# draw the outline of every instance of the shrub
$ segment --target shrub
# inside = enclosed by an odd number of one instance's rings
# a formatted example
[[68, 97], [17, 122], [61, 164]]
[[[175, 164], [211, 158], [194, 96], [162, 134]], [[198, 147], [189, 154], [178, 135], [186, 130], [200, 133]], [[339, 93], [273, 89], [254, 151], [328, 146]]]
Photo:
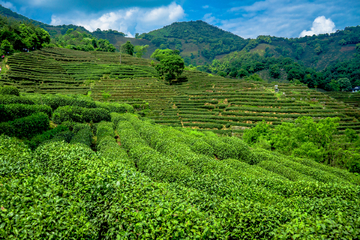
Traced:
[[84, 108], [76, 106], [64, 106], [58, 108], [54, 111], [53, 118], [54, 123], [59, 124], [60, 124], [65, 121], [84, 122], [94, 122], [94, 123], [102, 121], [110, 121], [111, 118], [108, 110], [100, 108]]
[[17, 87], [13, 86], [3, 86], [5, 87], [0, 87], [0, 94], [7, 95], [11, 95], [20, 96], [19, 89], [18, 91]]
[[69, 130], [68, 127], [61, 125], [60, 125], [55, 128], [47, 131], [39, 135], [34, 136], [31, 140], [26, 142], [27, 145], [33, 150], [37, 148], [40, 144], [46, 141], [51, 139], [57, 134], [64, 131], [68, 131]]
[[107, 136], [114, 137], [115, 135], [114, 131], [113, 124], [112, 122], [107, 122], [103, 121], [98, 124], [97, 129], [96, 135], [97, 137], [97, 142], [99, 142], [100, 143], [103, 138]]
[[78, 143], [83, 144], [89, 147], [91, 146], [92, 142], [92, 138], [93, 136], [91, 130], [87, 128], [86, 128], [79, 130], [74, 136], [69, 143], [74, 144]]
[[4, 134], [10, 136], [15, 136], [19, 138], [30, 138], [35, 135], [41, 133], [49, 128], [49, 120], [48, 116], [44, 113], [35, 113], [30, 116], [3, 123], [0, 123], [0, 134]]
[[29, 164], [32, 158], [32, 154], [30, 150], [26, 146], [24, 143], [15, 138], [11, 138], [4, 135], [0, 135], [0, 177], [7, 177], [9, 178], [19, 176], [20, 174], [24, 174], [28, 173], [29, 169]]
[[[42, 112], [48, 115], [49, 119], [50, 118], [52, 113], [52, 109], [48, 106], [44, 105], [36, 105], [16, 104], [3, 105], [3, 114], [0, 113], [2, 115], [6, 115], [1, 118], [0, 117], [0, 122], [5, 121], [11, 121], [15, 119], [25, 117], [30, 115], [34, 113]], [[1, 109], [2, 107], [0, 107], [0, 111]]]
[[31, 99], [28, 97], [21, 96], [9, 95], [1, 95], [0, 93], [0, 104], [25, 104], [32, 105], [36, 103]]
[[97, 108], [102, 108], [107, 109], [110, 113], [114, 112], [119, 113], [134, 113], [134, 109], [133, 106], [130, 105], [125, 103], [115, 103], [95, 102]]
[[28, 97], [32, 99], [37, 104], [42, 104], [50, 106], [53, 110], [55, 110], [59, 107], [64, 106], [75, 106], [89, 108], [96, 108], [96, 106], [95, 102], [91, 100], [91, 98], [84, 96], [80, 95], [68, 96], [60, 94], [53, 95], [51, 94], [48, 94], [44, 95], [29, 95]]

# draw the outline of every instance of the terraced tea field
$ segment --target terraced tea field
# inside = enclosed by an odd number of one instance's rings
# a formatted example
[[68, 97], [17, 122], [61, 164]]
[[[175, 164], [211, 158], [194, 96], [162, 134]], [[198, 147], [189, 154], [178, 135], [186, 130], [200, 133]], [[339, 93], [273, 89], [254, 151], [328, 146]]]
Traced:
[[295, 86], [288, 84], [279, 84], [279, 93], [275, 94], [274, 85], [260, 82], [248, 82], [235, 79], [226, 79], [219, 77], [209, 77], [207, 74], [199, 72], [187, 72], [188, 82], [174, 87], [180, 95], [173, 97], [174, 102], [171, 109], [167, 109], [163, 111], [155, 111], [159, 116], [151, 116], [157, 123], [175, 126], [189, 127], [204, 130], [211, 130], [218, 133], [225, 134], [241, 134], [244, 130], [255, 126], [257, 122], [264, 120], [268, 123], [275, 126], [285, 121], [293, 122], [297, 118], [301, 116], [311, 116], [316, 120], [327, 117], [338, 117], [341, 119], [339, 130], [341, 131], [348, 127], [360, 132], [360, 111], [353, 107], [335, 100], [327, 95], [307, 88], [303, 86]]
[[[360, 133], [360, 112], [356, 105], [360, 100], [353, 95], [342, 97], [344, 93], [333, 93], [329, 95], [315, 91], [303, 86], [286, 84], [279, 84], [280, 93], [275, 93], [273, 84], [224, 78], [196, 71], [185, 71], [184, 76], [188, 80], [179, 84], [169, 85], [158, 79], [156, 71], [150, 64], [149, 60], [136, 58], [125, 54], [122, 55], [122, 64], [119, 63], [119, 53], [85, 52], [55, 48], [50, 48], [39, 51], [17, 54], [9, 58], [7, 63], [11, 70], [0, 80], [0, 84], [17, 86], [24, 92], [47, 93], [69, 93], [90, 94], [96, 100], [104, 100], [103, 95], [108, 94], [109, 100], [129, 103], [134, 105], [147, 102], [153, 111], [149, 116], [161, 124], [180, 127], [195, 128], [201, 130], [211, 130], [220, 134], [242, 134], [244, 130], [255, 126], [257, 122], [264, 120], [274, 126], [286, 121], [291, 122], [301, 116], [311, 116], [316, 120], [327, 117], [339, 117], [341, 120], [339, 128], [340, 132], [349, 127]], [[342, 99], [342, 103], [334, 98]]]

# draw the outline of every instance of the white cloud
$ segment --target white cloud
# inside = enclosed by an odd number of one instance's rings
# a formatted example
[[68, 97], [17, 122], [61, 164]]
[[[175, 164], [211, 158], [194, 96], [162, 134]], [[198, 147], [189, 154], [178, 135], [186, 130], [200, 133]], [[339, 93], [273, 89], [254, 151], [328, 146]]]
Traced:
[[345, 12], [346, 10], [341, 8], [336, 2], [325, 0], [310, 1], [298, 0], [258, 0], [249, 5], [239, 3], [239, 5], [233, 5], [233, 7], [227, 11], [227, 19], [223, 19], [217, 26], [223, 29], [234, 33], [242, 37], [249, 38], [255, 38], [260, 35], [266, 35], [288, 37], [297, 37], [302, 29], [305, 29], [318, 15], [330, 16], [334, 17], [334, 12], [337, 13], [341, 9]]
[[313, 23], [310, 31], [303, 30], [300, 34], [300, 37], [309, 36], [327, 33], [332, 33], [336, 31], [335, 29], [335, 25], [333, 21], [330, 18], [326, 19], [325, 16], [320, 16], [316, 18]]
[[212, 13], [208, 13], [204, 15], [203, 20], [208, 23], [211, 24], [215, 24], [219, 22], [219, 20], [213, 16], [212, 17]]
[[130, 36], [137, 32], [141, 33], [150, 31], [155, 28], [159, 28], [172, 23], [181, 19], [185, 16], [184, 9], [179, 5], [174, 2], [169, 5], [155, 8], [142, 8], [136, 7], [105, 13], [100, 16], [94, 15], [89, 15], [79, 12], [61, 16], [53, 15], [52, 20], [50, 24], [54, 25], [71, 24], [79, 25], [83, 26], [90, 31], [93, 31], [99, 28], [103, 30], [111, 29], [123, 32]]
[[14, 11], [17, 11], [15, 6], [10, 2], [1, 1], [1, 0], [0, 1], [0, 5], [4, 6], [2, 7], [8, 8]]
[[205, 5], [201, 7], [204, 9], [208, 9], [209, 7], [209, 5]]

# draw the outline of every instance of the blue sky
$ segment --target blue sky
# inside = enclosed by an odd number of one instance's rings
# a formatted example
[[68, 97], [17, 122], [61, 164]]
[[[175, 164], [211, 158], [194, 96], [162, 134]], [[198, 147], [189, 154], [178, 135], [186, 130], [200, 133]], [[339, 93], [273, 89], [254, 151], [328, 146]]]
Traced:
[[114, 1], [108, 0], [0, 0], [0, 4], [29, 18], [53, 25], [74, 24], [83, 26], [92, 31], [98, 28], [103, 30], [112, 29], [124, 32], [130, 36], [160, 28], [173, 22], [196, 20], [202, 20], [245, 38], [255, 38], [259, 35], [268, 35], [282, 37], [296, 37], [315, 34], [333, 32], [339, 29], [343, 29], [347, 26], [355, 26], [360, 25], [360, 0], [273, 0], [253, 1], [245, 0], [241, 1], [185, 0], [163, 0], [159, 1], [153, 0], [120, 0]]

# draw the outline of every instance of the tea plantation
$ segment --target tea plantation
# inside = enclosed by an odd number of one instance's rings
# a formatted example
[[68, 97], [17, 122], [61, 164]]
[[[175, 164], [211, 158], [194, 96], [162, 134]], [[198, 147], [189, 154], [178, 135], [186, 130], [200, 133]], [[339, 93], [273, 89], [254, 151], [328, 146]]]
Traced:
[[275, 93], [273, 84], [212, 76], [198, 71], [185, 71], [181, 83], [169, 85], [160, 80], [149, 61], [125, 55], [119, 65], [119, 54], [111, 53], [73, 51], [66, 49], [49, 48], [38, 51], [17, 54], [7, 59], [7, 73], [1, 75], [0, 100], [0, 239], [7, 239], [358, 239], [360, 235], [360, 176], [345, 169], [335, 168], [310, 159], [283, 155], [277, 152], [251, 147], [240, 138], [230, 135], [239, 135], [264, 120], [274, 127], [286, 122], [294, 122], [299, 117], [310, 116], [316, 121], [329, 117], [340, 117], [338, 139], [349, 129], [360, 132], [359, 109], [324, 94], [299, 85], [279, 84], [280, 93]]

